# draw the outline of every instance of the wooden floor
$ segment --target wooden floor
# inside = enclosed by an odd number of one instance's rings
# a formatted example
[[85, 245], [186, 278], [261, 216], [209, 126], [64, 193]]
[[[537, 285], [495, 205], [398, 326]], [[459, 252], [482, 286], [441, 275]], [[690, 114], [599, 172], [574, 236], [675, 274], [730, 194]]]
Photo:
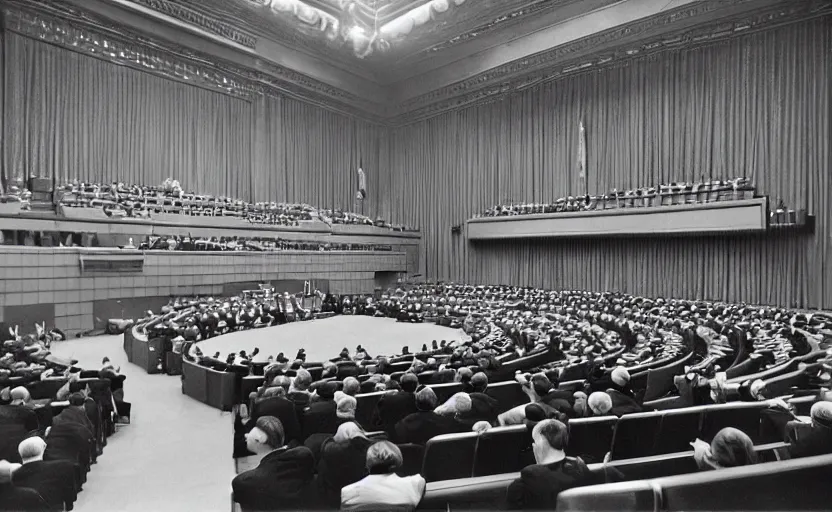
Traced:
[[[137, 366], [128, 363], [122, 347], [122, 336], [101, 336], [54, 343], [52, 349], [56, 355], [77, 358], [81, 367], [88, 369], [100, 368], [102, 357], [108, 356], [127, 378], [125, 385], [125, 400], [132, 403], [132, 423], [111, 436], [103, 454], [93, 466], [75, 507], [78, 512], [148, 511], [158, 512], [205, 511], [231, 512], [231, 481], [235, 474], [235, 465], [232, 456], [232, 416], [182, 395], [180, 377], [147, 374]], [[256, 346], [260, 347], [259, 361], [281, 352], [291, 359], [300, 347], [305, 347], [309, 361], [320, 361], [335, 357], [345, 345], [352, 352], [361, 343], [372, 355], [400, 353], [402, 346], [407, 345], [415, 352], [434, 339], [451, 341], [464, 336], [463, 332], [429, 324], [405, 324], [382, 318], [339, 316], [327, 319], [234, 333], [200, 343], [200, 347], [206, 354], [220, 351], [222, 355], [241, 350], [251, 351]]]
[[219, 350], [223, 361], [229, 353], [244, 350], [249, 354], [257, 346], [260, 350], [254, 361], [265, 361], [269, 355], [277, 356], [281, 351], [288, 359], [293, 359], [300, 348], [305, 348], [308, 361], [323, 361], [336, 357], [345, 346], [352, 354], [360, 343], [372, 356], [400, 354], [406, 344], [412, 353], [419, 351], [425, 342], [430, 346], [432, 340], [456, 340], [465, 336], [462, 331], [439, 326], [431, 323], [414, 324], [397, 322], [393, 319], [362, 316], [335, 316], [326, 319], [295, 323], [253, 330], [235, 332], [198, 343], [204, 355], [212, 355]]

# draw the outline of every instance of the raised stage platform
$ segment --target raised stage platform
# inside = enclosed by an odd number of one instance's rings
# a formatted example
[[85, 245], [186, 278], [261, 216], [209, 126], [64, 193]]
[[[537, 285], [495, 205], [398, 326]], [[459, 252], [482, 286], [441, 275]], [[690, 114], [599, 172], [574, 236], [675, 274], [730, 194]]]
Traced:
[[34, 323], [46, 322], [47, 327], [55, 326], [70, 335], [104, 326], [109, 318], [139, 318], [148, 310], [158, 311], [173, 296], [209, 295], [214, 296], [239, 294], [243, 289], [256, 289], [258, 283], [269, 282], [278, 290], [296, 293], [302, 290], [304, 280], [310, 280], [320, 291], [341, 294], [372, 294], [376, 287], [390, 286], [397, 276], [409, 273], [408, 256], [406, 252], [338, 251], [211, 252], [141, 251], [86, 248], [44, 248], [17, 246], [0, 246], [0, 321], [10, 325], [20, 325], [20, 332], [35, 332]]

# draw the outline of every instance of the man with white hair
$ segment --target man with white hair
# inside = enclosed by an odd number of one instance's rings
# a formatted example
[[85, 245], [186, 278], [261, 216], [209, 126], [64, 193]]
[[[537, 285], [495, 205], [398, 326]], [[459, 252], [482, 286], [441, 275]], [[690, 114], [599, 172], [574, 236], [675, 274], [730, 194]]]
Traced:
[[18, 449], [23, 465], [14, 472], [12, 479], [13, 485], [35, 489], [43, 498], [52, 510], [72, 510], [77, 494], [76, 479], [75, 466], [71, 461], [59, 460], [44, 461], [43, 458], [47, 443], [40, 437], [29, 437], [21, 442]]
[[566, 489], [592, 484], [592, 475], [584, 462], [579, 458], [566, 457], [565, 451], [568, 445], [568, 427], [562, 422], [552, 419], [546, 419], [537, 423], [532, 430], [533, 450], [536, 463], [523, 469], [519, 478], [510, 484], [507, 493], [507, 500], [510, 510], [552, 510], [556, 508], [558, 494]]
[[587, 402], [588, 407], [593, 416], [603, 416], [610, 415], [612, 410], [612, 401], [609, 395], [605, 392], [600, 392], [596, 391], [589, 395]]

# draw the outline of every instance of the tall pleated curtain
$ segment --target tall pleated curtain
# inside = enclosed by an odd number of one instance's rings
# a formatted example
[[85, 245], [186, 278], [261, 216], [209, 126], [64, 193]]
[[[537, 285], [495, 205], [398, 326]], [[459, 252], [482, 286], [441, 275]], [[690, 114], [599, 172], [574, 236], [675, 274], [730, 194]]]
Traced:
[[159, 184], [168, 177], [178, 179], [186, 188], [206, 193], [248, 198], [252, 196], [251, 161], [252, 108], [250, 102], [108, 62], [7, 32], [5, 36], [4, 169], [6, 177], [34, 175], [54, 178], [58, 184], [75, 179], [98, 181], [119, 181], [142, 184]]
[[[749, 35], [707, 47], [662, 53], [608, 69], [552, 82], [492, 104], [477, 106], [393, 130], [388, 141], [392, 218], [421, 227], [424, 241], [424, 266], [428, 277], [480, 283], [503, 283], [572, 289], [613, 290], [653, 296], [713, 299], [791, 306], [832, 308], [832, 207], [830, 87], [832, 80], [832, 24], [827, 17]], [[815, 235], [775, 235], [684, 238], [595, 239], [473, 244], [450, 230], [486, 207], [506, 201], [550, 201], [559, 197], [671, 182], [750, 176], [761, 193], [818, 216]], [[588, 177], [584, 185], [577, 172], [578, 123], [582, 118], [587, 131]]]
[[364, 206], [364, 214], [375, 217], [378, 213], [380, 201], [379, 170], [379, 157], [382, 128], [374, 124], [326, 110], [288, 97], [262, 96], [254, 101], [254, 130], [255, 134], [253, 182], [254, 198], [259, 201], [278, 201], [303, 202], [320, 207], [339, 208], [349, 211], [362, 208], [355, 201], [358, 165], [362, 162], [369, 181], [368, 194]]

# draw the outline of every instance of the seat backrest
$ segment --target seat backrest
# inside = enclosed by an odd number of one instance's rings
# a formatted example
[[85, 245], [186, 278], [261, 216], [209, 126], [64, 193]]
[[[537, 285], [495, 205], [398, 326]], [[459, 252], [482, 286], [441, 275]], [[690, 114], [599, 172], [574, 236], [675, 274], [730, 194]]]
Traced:
[[446, 434], [433, 437], [425, 444], [424, 459], [421, 474], [428, 482], [471, 477], [477, 444], [478, 435], [475, 431], [462, 433]]
[[408, 443], [397, 445], [402, 453], [403, 461], [403, 465], [396, 472], [397, 475], [401, 477], [416, 475], [421, 473], [424, 459], [425, 446], [417, 444]]
[[777, 510], [828, 510], [830, 506], [830, 495], [828, 477], [832, 468], [832, 454], [784, 461], [780, 461], [657, 479], [651, 481], [661, 489], [663, 509], [668, 511], [685, 510], [706, 510], [717, 511], [740, 510], [772, 511]]
[[568, 456], [579, 456], [586, 462], [602, 462], [606, 453], [610, 450], [615, 425], [619, 419], [614, 416], [597, 417], [572, 419], [568, 422], [569, 440], [566, 452]]
[[558, 495], [557, 506], [557, 512], [574, 511], [601, 511], [605, 510], [623, 512], [654, 511], [658, 499], [649, 481], [639, 480], [639, 481], [615, 483], [575, 488], [564, 491]]
[[699, 406], [680, 409], [662, 411], [661, 427], [657, 437], [654, 454], [658, 455], [686, 451], [690, 449], [690, 443], [700, 435], [701, 420], [705, 407]]
[[417, 509], [442, 511], [451, 510], [497, 510], [505, 508], [507, 487], [516, 479], [520, 477], [519, 473], [509, 473], [489, 476], [462, 479], [449, 481], [433, 482], [427, 484], [425, 494]]
[[478, 438], [474, 463], [473, 476], [486, 476], [509, 472], [520, 471], [525, 465], [523, 452], [529, 450], [531, 446], [530, 436], [525, 425], [513, 425], [502, 427], [495, 427], [480, 434]]
[[373, 413], [380, 399], [384, 396], [386, 392], [382, 391], [380, 392], [376, 392], [364, 394], [357, 394], [355, 397], [357, 402], [355, 414], [356, 421], [365, 428], [373, 428], [376, 426], [371, 424]]
[[524, 393], [520, 384], [515, 381], [507, 381], [488, 385], [486, 389], [485, 393], [495, 399], [499, 403], [498, 413], [502, 413], [516, 406], [529, 402], [529, 397]]
[[726, 380], [726, 383], [736, 383], [738, 384], [747, 381], [753, 381], [758, 379], [765, 380], [797, 369], [799, 362], [795, 359], [791, 359], [781, 364], [776, 365], [758, 373], [740, 376]]
[[586, 384], [586, 379], [578, 379], [576, 380], [564, 381], [560, 381], [557, 387], [558, 390], [575, 392], [576, 391], [583, 390]]
[[586, 362], [575, 364], [564, 367], [559, 376], [559, 380], [562, 382], [567, 381], [571, 381], [585, 379], [589, 376], [588, 365]]
[[623, 415], [615, 425], [611, 451], [611, 459], [615, 460], [649, 456], [654, 455], [656, 438], [660, 431], [662, 419], [662, 412], [646, 412]]
[[684, 367], [692, 361], [694, 355], [692, 351], [691, 353], [681, 359], [664, 366], [648, 370], [646, 386], [646, 391], [643, 400], [648, 401], [664, 397], [666, 394], [674, 389], [674, 385], [673, 378], [684, 371]]
[[613, 461], [607, 464], [607, 468], [613, 468], [623, 474], [625, 481], [641, 480], [697, 472], [698, 468], [692, 451], [668, 454]]
[[450, 383], [436, 384], [428, 386], [433, 390], [437, 397], [439, 404], [443, 403], [456, 393], [463, 391], [463, 384], [458, 382], [452, 382]]
[[732, 402], [734, 403], [718, 404], [705, 407], [703, 413], [700, 438], [709, 443], [721, 429], [727, 427], [733, 427], [745, 432], [756, 444], [760, 439], [760, 412], [768, 407], [766, 402]]
[[402, 372], [407, 371], [412, 365], [412, 360], [407, 361], [402, 361], [391, 363], [387, 368], [388, 373]]
[[806, 382], [808, 377], [805, 371], [801, 370], [795, 370], [774, 377], [769, 379], [764, 380], [764, 387], [761, 393], [767, 398], [774, 398], [790, 394], [792, 392], [792, 387], [804, 388]]

